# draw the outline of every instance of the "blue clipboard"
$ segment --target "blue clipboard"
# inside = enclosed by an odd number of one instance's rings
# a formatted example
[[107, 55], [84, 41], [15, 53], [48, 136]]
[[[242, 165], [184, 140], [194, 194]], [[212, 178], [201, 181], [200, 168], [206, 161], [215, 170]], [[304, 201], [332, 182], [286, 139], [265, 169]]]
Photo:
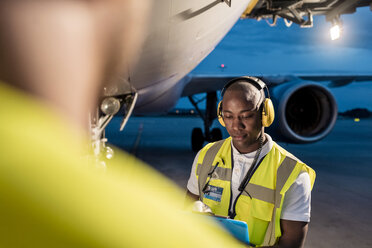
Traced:
[[225, 229], [236, 238], [244, 243], [251, 245], [249, 241], [249, 237], [248, 226], [246, 222], [232, 219], [224, 218], [226, 217], [210, 216], [217, 222]]

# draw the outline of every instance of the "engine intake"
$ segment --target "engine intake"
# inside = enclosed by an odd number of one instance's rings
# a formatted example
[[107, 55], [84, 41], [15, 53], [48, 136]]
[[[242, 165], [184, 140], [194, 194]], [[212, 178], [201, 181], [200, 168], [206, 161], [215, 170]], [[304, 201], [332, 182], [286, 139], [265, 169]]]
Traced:
[[272, 98], [276, 107], [276, 115], [277, 117], [272, 128], [267, 131], [272, 131], [277, 138], [277, 139], [289, 142], [304, 143], [315, 142], [325, 137], [332, 129], [337, 118], [337, 105], [334, 97], [328, 89], [322, 85], [312, 82], [296, 81], [277, 86], [271, 89]]

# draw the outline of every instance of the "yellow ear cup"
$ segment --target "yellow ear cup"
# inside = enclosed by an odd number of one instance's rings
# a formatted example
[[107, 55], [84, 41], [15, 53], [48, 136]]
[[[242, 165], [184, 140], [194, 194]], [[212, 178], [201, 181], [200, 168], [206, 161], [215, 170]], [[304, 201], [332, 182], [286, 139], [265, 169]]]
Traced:
[[266, 98], [264, 102], [264, 106], [262, 112], [262, 124], [264, 127], [268, 127], [273, 123], [275, 116], [273, 104], [270, 98]]
[[225, 125], [222, 115], [222, 101], [220, 101], [217, 108], [217, 115], [219, 123], [224, 127], [225, 127]]

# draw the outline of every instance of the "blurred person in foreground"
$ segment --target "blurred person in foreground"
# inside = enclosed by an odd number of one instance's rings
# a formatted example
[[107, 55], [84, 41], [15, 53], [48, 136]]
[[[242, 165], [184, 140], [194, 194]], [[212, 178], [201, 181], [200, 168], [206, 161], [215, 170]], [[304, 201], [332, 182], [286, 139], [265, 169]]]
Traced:
[[104, 83], [118, 76], [126, 63], [131, 62], [136, 55], [143, 33], [149, 8], [148, 1], [125, 0], [69, 1], [21, 1], [5, 0], [0, 2], [0, 114], [2, 118], [0, 127], [0, 247], [213, 247], [235, 247], [241, 245], [213, 224], [178, 210], [180, 199], [179, 189], [155, 172], [135, 159], [125, 154], [116, 154], [112, 167], [105, 173], [92, 169], [87, 160], [82, 158], [88, 143], [88, 115], [96, 106]]
[[199, 207], [201, 200], [205, 206], [200, 207], [203, 211], [210, 211], [216, 215], [225, 216], [246, 222], [248, 226], [250, 243], [257, 246], [284, 247], [303, 247], [307, 232], [310, 219], [310, 209], [311, 191], [315, 178], [315, 173], [312, 169], [274, 142], [269, 135], [264, 132], [264, 128], [270, 126], [274, 119], [274, 109], [270, 98], [268, 89], [264, 82], [254, 77], [240, 77], [228, 82], [221, 91], [222, 101], [218, 104], [217, 114], [221, 125], [225, 127], [230, 136], [226, 139], [208, 144], [196, 154], [187, 186], [187, 195], [196, 201]]

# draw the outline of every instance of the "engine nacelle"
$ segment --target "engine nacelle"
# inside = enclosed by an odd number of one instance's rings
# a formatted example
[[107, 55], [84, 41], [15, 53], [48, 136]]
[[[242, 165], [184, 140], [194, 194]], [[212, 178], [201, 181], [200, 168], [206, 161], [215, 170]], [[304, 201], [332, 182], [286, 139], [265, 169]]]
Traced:
[[333, 95], [325, 86], [313, 82], [299, 81], [295, 81], [276, 86], [270, 88], [271, 97], [273, 101], [275, 109], [275, 120], [273, 124], [267, 131], [278, 140], [294, 143], [308, 143], [317, 141], [325, 137], [333, 128], [337, 118], [337, 104]]

